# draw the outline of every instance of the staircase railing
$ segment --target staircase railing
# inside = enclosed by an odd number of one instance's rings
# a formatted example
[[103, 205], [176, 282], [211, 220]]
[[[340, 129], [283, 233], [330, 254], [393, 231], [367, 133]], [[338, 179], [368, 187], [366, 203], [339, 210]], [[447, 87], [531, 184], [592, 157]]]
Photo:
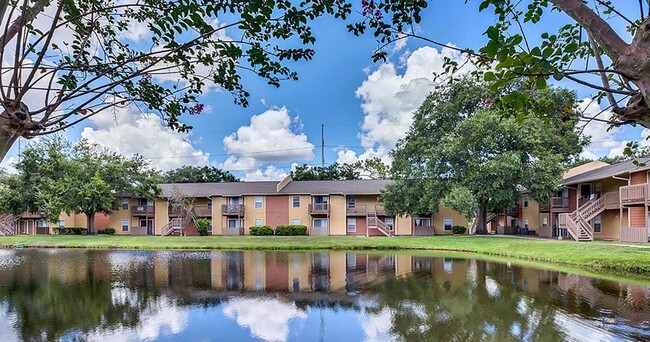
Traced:
[[583, 205], [577, 210], [583, 218], [587, 221], [591, 220], [605, 209], [605, 197], [601, 197], [597, 199], [588, 202]]
[[12, 235], [16, 235], [16, 229], [14, 225], [16, 221], [17, 223], [18, 218], [17, 218], [12, 215], [5, 215], [0, 221], [0, 235], [7, 236]]
[[367, 222], [366, 220], [367, 229], [376, 229], [382, 233], [383, 234], [389, 237], [391, 236], [390, 229], [386, 224], [386, 223], [379, 219], [377, 216], [376, 212], [368, 212], [366, 218]]

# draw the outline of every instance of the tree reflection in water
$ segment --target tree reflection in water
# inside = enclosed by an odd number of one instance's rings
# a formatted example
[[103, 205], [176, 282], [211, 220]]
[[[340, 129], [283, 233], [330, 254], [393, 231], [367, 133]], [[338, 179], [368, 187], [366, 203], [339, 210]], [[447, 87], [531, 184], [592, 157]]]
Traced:
[[[397, 254], [242, 252], [150, 252], [63, 250], [0, 251], [0, 321], [14, 316], [13, 335], [22, 340], [91, 339], [135, 340], [165, 338], [180, 340], [203, 336], [260, 339], [269, 341], [317, 339], [344, 333], [359, 339], [436, 340], [452, 341], [485, 340], [650, 339], [648, 287], [557, 272], [468, 259], [434, 258]], [[194, 318], [198, 309], [209, 318], [206, 322]], [[219, 330], [212, 326], [220, 321]]]

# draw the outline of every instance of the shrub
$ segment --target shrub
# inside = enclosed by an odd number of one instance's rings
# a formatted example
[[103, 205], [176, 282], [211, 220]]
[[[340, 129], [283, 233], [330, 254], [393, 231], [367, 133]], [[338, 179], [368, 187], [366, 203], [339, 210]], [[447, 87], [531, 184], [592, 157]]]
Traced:
[[97, 232], [98, 234], [113, 235], [115, 234], [115, 229], [113, 228], [107, 228], [103, 230], [98, 230]]
[[200, 218], [196, 220], [196, 231], [202, 236], [207, 236], [209, 233], [210, 222], [208, 219], [204, 218]]
[[307, 235], [307, 227], [303, 225], [278, 225], [275, 231], [275, 235], [285, 236], [294, 235]]
[[273, 229], [269, 226], [264, 225], [266, 226], [254, 226], [250, 227], [250, 235], [256, 235], [260, 236], [267, 235], [272, 235], [274, 234]]
[[452, 229], [453, 234], [457, 234], [461, 235], [466, 233], [467, 229], [466, 227], [460, 226], [453, 226]]
[[86, 228], [76, 227], [55, 227], [53, 229], [56, 234], [65, 235], [85, 235], [87, 234], [87, 230]]

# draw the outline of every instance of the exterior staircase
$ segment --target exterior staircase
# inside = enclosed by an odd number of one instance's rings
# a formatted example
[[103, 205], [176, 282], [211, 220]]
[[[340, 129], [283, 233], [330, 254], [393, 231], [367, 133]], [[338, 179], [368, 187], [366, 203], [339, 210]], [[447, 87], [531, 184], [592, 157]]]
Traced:
[[15, 224], [18, 219], [15, 216], [11, 215], [1, 215], [0, 218], [0, 235], [3, 236], [7, 236], [16, 235], [16, 231]]
[[392, 237], [390, 229], [386, 224], [385, 222], [378, 218], [377, 213], [374, 211], [368, 211], [366, 215], [367, 229], [376, 229], [383, 234], [389, 237]]
[[581, 206], [575, 211], [571, 213], [567, 213], [559, 214], [559, 227], [566, 228], [573, 239], [577, 241], [593, 241], [593, 229], [589, 222], [592, 219], [601, 213], [606, 209], [606, 201], [605, 203], [606, 196], [603, 196], [595, 200], [589, 201]]
[[183, 235], [183, 231], [190, 222], [195, 220], [194, 216], [190, 210], [182, 210], [179, 216], [175, 218], [170, 219], [170, 220], [161, 230], [161, 236], [167, 236], [176, 233], [179, 235]]

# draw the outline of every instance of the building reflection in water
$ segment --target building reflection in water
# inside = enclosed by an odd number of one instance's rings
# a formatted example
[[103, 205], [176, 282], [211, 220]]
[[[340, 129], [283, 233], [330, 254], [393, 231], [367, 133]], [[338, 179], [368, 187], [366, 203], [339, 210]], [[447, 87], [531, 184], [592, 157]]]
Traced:
[[[0, 280], [1, 322], [14, 322], [0, 333], [1, 340], [105, 339], [133, 340], [165, 338], [179, 339], [210, 337], [204, 324], [219, 324], [222, 337], [230, 339], [255, 338], [270, 341], [329, 338], [345, 333], [353, 339], [406, 339], [433, 340], [508, 339], [528, 340], [547, 339], [650, 339], [649, 287], [552, 271], [467, 259], [376, 253], [295, 253], [254, 251], [176, 252], [57, 250], [25, 250], [20, 251], [0, 251]], [[205, 315], [205, 322], [191, 317]]]

